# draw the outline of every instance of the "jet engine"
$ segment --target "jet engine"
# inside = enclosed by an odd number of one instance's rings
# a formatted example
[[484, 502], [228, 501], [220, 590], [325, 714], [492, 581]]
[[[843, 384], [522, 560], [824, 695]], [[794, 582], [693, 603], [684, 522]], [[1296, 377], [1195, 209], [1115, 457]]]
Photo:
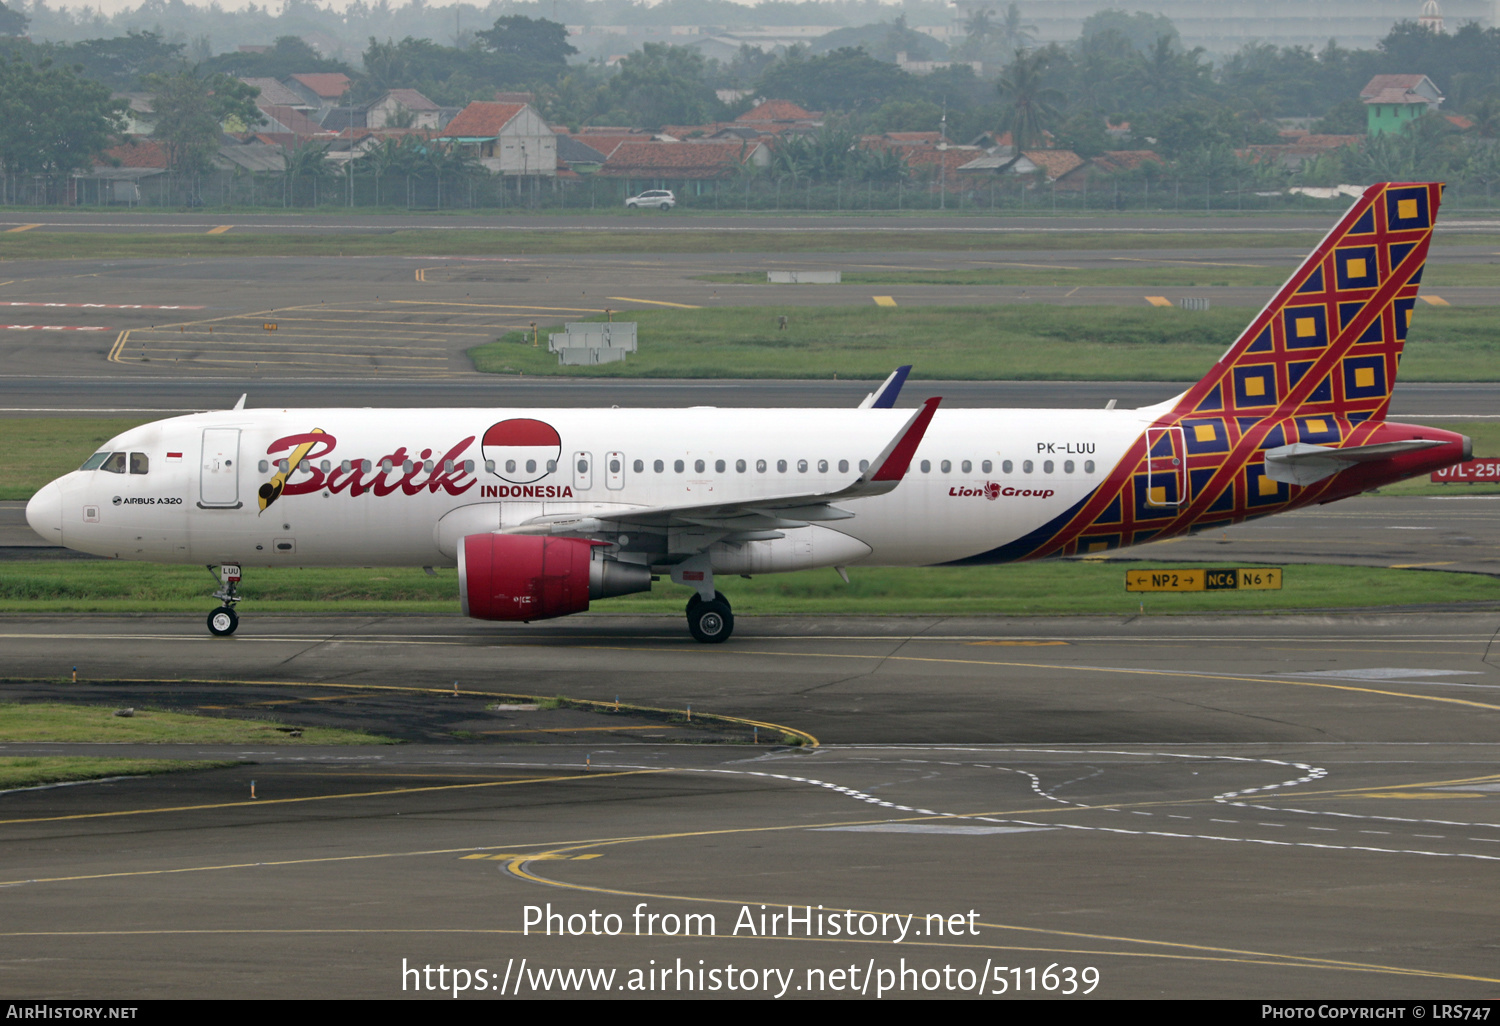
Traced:
[[469, 617], [487, 620], [531, 621], [558, 617], [588, 610], [590, 600], [649, 590], [652, 582], [649, 567], [606, 558], [600, 544], [581, 539], [526, 535], [478, 534], [464, 537], [458, 549], [458, 572], [462, 612]]

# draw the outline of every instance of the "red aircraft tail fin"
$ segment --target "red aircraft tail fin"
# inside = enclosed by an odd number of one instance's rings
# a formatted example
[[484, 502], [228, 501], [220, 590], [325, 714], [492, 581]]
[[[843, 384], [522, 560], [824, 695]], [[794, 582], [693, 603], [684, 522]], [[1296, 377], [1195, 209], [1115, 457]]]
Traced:
[[1385, 418], [1444, 187], [1436, 183], [1387, 183], [1370, 186], [1203, 379], [1182, 397], [1173, 412], [1180, 414], [1211, 411], [1221, 415], [1258, 418], [1302, 414], [1325, 414], [1356, 421]]

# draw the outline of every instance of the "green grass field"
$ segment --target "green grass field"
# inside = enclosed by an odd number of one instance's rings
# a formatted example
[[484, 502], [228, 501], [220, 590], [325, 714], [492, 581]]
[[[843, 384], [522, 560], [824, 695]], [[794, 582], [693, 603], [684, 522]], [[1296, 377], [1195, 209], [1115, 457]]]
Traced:
[[[248, 744], [302, 745], [393, 744], [391, 739], [356, 731], [317, 727], [290, 727], [273, 720], [215, 717], [144, 708], [137, 709], [128, 717], [114, 715], [117, 707], [53, 703], [0, 703], [0, 742], [147, 743]], [[300, 731], [300, 736], [291, 736], [292, 729]]]
[[[1182, 563], [1116, 559], [951, 568], [851, 568], [848, 586], [830, 569], [723, 581], [737, 614], [749, 615], [1109, 615], [1144, 611], [1155, 614], [1372, 607], [1442, 603], [1500, 603], [1500, 583], [1488, 576], [1430, 571], [1312, 565], [1288, 567], [1282, 591], [1135, 596], [1123, 590], [1127, 568], [1180, 567]], [[0, 582], [0, 612], [171, 612], [201, 619], [213, 607], [213, 579], [201, 568], [105, 561], [91, 562], [8, 562]], [[258, 613], [459, 614], [456, 571], [444, 570], [434, 579], [415, 569], [262, 569], [246, 566], [242, 592], [242, 632]], [[662, 581], [651, 592], [595, 602], [591, 610], [602, 614], [681, 614], [690, 590]]]
[[[914, 378], [965, 380], [1147, 380], [1184, 383], [1198, 380], [1247, 325], [1255, 310], [1221, 307], [1201, 312], [1142, 305], [1125, 307], [1065, 307], [1046, 305], [923, 307], [739, 307], [692, 310], [639, 310], [628, 316], [638, 324], [639, 351], [622, 362], [586, 367], [564, 367], [526, 332], [512, 332], [468, 351], [478, 370], [491, 373], [585, 377], [760, 378], [828, 378], [834, 376], [880, 380], [899, 364], [912, 363]], [[1495, 311], [1489, 308], [1453, 307], [1418, 309], [1400, 371], [1404, 381], [1500, 380], [1500, 336], [1494, 331]], [[560, 323], [541, 329], [541, 336], [563, 329]]]
[[46, 756], [42, 757], [0, 757], [0, 790], [31, 787], [47, 784], [82, 781], [124, 776], [139, 776], [229, 767], [236, 763], [225, 761], [195, 761]]

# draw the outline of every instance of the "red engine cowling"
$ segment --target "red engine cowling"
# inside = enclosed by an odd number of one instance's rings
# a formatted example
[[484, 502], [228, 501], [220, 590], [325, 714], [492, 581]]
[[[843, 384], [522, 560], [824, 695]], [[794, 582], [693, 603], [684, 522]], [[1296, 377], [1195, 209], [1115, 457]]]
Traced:
[[530, 621], [557, 617], [587, 610], [591, 600], [650, 590], [652, 580], [649, 566], [608, 559], [597, 544], [575, 538], [490, 534], [464, 536], [457, 547], [461, 605], [465, 615], [479, 619]]
[[458, 566], [462, 610], [466, 616], [488, 620], [530, 621], [557, 617], [588, 610], [590, 598], [590, 567], [593, 545], [588, 541], [572, 538], [486, 534], [463, 537], [459, 547]]

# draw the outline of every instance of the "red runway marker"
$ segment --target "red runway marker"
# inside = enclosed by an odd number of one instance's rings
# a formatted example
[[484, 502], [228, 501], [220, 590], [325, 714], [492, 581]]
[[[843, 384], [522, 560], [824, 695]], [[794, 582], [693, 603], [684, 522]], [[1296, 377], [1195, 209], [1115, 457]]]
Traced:
[[103, 331], [114, 330], [106, 326], [47, 325], [25, 324], [0, 324], [0, 330], [29, 330], [52, 331]]

